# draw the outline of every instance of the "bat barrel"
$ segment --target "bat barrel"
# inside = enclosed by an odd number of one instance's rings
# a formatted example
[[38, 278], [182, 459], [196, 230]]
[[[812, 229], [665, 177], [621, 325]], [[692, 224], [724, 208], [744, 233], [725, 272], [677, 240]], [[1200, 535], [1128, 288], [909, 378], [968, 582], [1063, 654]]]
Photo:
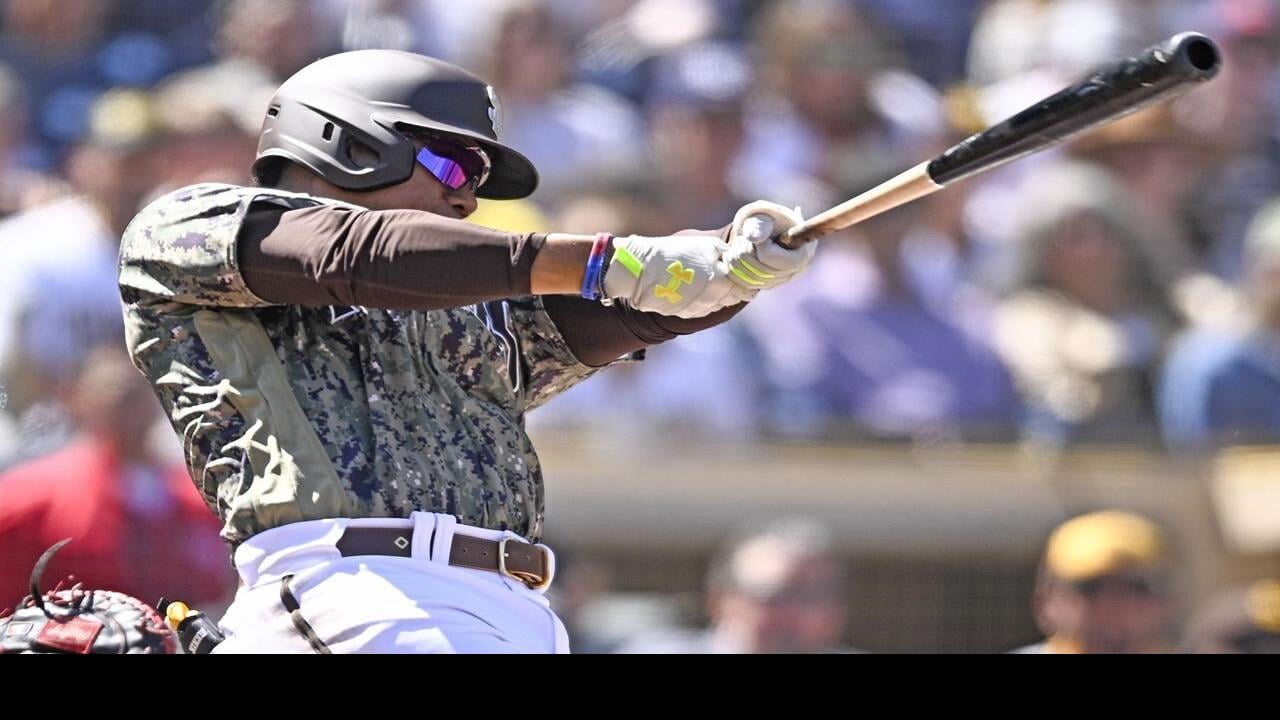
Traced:
[[1098, 70], [1082, 81], [1022, 111], [1005, 121], [962, 142], [929, 163], [929, 175], [941, 186], [1033, 153], [1102, 124], [1122, 117], [1214, 77], [1221, 67], [1221, 53], [1212, 40], [1199, 33], [1188, 32], [1180, 34], [1133, 57]]

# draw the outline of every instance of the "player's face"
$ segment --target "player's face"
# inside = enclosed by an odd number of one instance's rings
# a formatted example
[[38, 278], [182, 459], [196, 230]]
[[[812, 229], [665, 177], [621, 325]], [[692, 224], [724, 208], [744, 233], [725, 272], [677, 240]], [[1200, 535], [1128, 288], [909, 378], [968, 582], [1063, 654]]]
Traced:
[[1168, 603], [1158, 585], [1147, 578], [1119, 576], [1109, 576], [1079, 585], [1061, 584], [1051, 600], [1057, 625], [1056, 631], [1075, 639], [1087, 653], [1128, 653], [1149, 651], [1163, 647], [1168, 619]]
[[722, 600], [718, 614], [724, 629], [738, 640], [744, 650], [756, 653], [801, 652], [820, 652], [838, 646], [845, 625], [846, 610], [841, 598], [834, 567], [825, 559], [811, 558], [793, 562], [787, 567], [775, 588], [765, 594], [742, 591], [731, 593]]
[[487, 160], [463, 148], [415, 141], [417, 152], [413, 175], [406, 182], [362, 196], [362, 204], [373, 209], [403, 209], [418, 210], [453, 218], [464, 218], [476, 211], [477, 203], [475, 189], [487, 174]]
[[467, 186], [454, 190], [445, 186], [419, 165], [415, 164], [415, 171], [410, 179], [397, 185], [361, 195], [361, 204], [371, 209], [380, 210], [403, 209], [424, 211], [450, 218], [465, 218], [475, 212], [477, 205], [475, 193]]

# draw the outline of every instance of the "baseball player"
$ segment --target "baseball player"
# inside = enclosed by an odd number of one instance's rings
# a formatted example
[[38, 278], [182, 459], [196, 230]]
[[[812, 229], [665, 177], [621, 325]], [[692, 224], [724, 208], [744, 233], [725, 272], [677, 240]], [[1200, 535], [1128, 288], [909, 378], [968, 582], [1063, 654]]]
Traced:
[[797, 212], [762, 201], [745, 207], [728, 229], [657, 238], [506, 233], [464, 223], [479, 198], [514, 199], [533, 193], [538, 176], [530, 161], [498, 140], [502, 114], [494, 88], [455, 66], [408, 52], [365, 50], [330, 56], [302, 69], [279, 88], [266, 111], [252, 187], [207, 184], [184, 188], [152, 203], [135, 218], [122, 239], [120, 279], [130, 356], [148, 378], [183, 442], [191, 478], [221, 521], [243, 584], [220, 625], [227, 638], [218, 652], [567, 652], [566, 633], [543, 595], [554, 575], [554, 553], [542, 544], [544, 495], [538, 459], [524, 430], [525, 415], [558, 393], [636, 350], [724, 322], [759, 292], [788, 282], [809, 264], [814, 249], [784, 250], [768, 237], [801, 221]]

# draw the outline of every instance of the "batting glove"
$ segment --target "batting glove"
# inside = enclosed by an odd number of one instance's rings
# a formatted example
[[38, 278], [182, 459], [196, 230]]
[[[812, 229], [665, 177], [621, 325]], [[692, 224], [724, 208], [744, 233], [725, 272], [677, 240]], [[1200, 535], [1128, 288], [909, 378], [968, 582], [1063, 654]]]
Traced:
[[604, 295], [611, 301], [623, 301], [637, 310], [684, 318], [703, 317], [726, 307], [749, 301], [757, 294], [757, 289], [733, 281], [730, 267], [724, 260], [724, 254], [733, 242], [727, 244], [720, 234], [683, 234], [658, 238], [638, 236], [618, 237], [613, 240], [613, 257], [604, 277]]
[[803, 271], [811, 262], [816, 252], [817, 242], [809, 242], [796, 249], [788, 249], [773, 241], [804, 220], [799, 212], [768, 201], [756, 201], [741, 208], [735, 217], [730, 244], [724, 255], [724, 260], [728, 263], [733, 281], [745, 289], [764, 290], [785, 284]]

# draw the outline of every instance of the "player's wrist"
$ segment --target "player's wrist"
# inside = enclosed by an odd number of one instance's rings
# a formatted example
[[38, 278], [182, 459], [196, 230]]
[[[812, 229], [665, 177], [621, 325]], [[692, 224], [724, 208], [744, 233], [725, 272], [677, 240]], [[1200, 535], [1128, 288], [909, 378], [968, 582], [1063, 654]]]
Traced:
[[596, 238], [591, 236], [554, 233], [549, 235], [533, 262], [530, 273], [530, 286], [533, 295], [577, 295], [581, 294], [588, 263]]

